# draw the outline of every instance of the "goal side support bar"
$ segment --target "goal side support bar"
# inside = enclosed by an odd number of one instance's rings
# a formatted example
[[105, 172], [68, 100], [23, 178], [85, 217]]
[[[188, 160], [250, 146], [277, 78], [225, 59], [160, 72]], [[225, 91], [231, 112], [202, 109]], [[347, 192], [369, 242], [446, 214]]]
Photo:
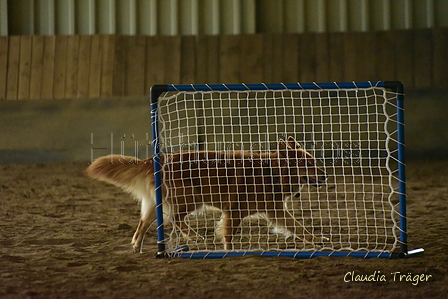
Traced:
[[[347, 256], [363, 258], [405, 258], [419, 255], [424, 252], [423, 248], [408, 251], [407, 240], [405, 158], [404, 133], [404, 92], [402, 83], [398, 81], [369, 81], [365, 82], [292, 83], [264, 84], [187, 84], [156, 85], [152, 86], [150, 91], [152, 134], [156, 204], [158, 247], [157, 257], [213, 258], [221, 258], [235, 256], [257, 255], [275, 257], [279, 256], [301, 258], [310, 258], [322, 256]], [[162, 200], [162, 179], [161, 175], [162, 167], [160, 159], [160, 150], [158, 120], [158, 99], [161, 94], [170, 91], [252, 91], [296, 89], [294, 90], [353, 89], [364, 89], [373, 87], [385, 88], [397, 93], [398, 164], [399, 200], [400, 252], [389, 253], [385, 252], [326, 252], [318, 251], [296, 252], [238, 252], [201, 252], [193, 253], [183, 252], [167, 253], [165, 249]]]
[[404, 90], [403, 85], [399, 82], [387, 82], [385, 88], [389, 87], [397, 93], [397, 129], [398, 137], [397, 135], [398, 147], [398, 173], [399, 195], [399, 206], [400, 228], [400, 251], [404, 253], [408, 253], [407, 229], [406, 206], [406, 188], [405, 165], [405, 147], [404, 114]]
[[154, 182], [156, 202], [157, 235], [158, 251], [156, 255], [158, 257], [163, 257], [166, 252], [165, 248], [164, 235], [163, 214], [162, 201], [163, 196], [162, 191], [162, 179], [161, 175], [162, 167], [160, 159], [160, 145], [159, 138], [158, 115], [158, 98], [163, 92], [167, 91], [167, 85], [156, 85], [151, 88], [150, 92], [151, 108], [151, 116], [152, 138], [153, 155], [154, 177]]

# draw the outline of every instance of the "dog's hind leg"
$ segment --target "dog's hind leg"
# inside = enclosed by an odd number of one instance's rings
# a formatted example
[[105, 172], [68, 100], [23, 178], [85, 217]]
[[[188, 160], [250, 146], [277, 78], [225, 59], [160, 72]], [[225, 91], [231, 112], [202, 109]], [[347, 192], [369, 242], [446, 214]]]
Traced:
[[142, 245], [145, 234], [151, 224], [155, 221], [156, 217], [155, 201], [150, 198], [143, 198], [141, 206], [141, 218], [137, 228], [132, 239], [133, 251], [137, 253], [142, 253]]

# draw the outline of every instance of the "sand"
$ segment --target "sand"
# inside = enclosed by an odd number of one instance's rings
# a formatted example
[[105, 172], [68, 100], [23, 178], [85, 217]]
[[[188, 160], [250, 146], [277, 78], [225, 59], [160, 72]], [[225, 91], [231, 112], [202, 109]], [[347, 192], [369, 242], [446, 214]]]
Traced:
[[[395, 260], [323, 257], [304, 260], [288, 258], [242, 257], [216, 260], [156, 259], [156, 234], [153, 226], [147, 234], [142, 254], [133, 254], [130, 243], [139, 215], [139, 205], [116, 187], [88, 179], [83, 172], [88, 163], [9, 165], [0, 165], [0, 298], [261, 298], [448, 298], [448, 242], [447, 237], [448, 161], [415, 161], [407, 166], [409, 249], [424, 247], [425, 254], [416, 258]], [[375, 281], [359, 282], [353, 280], [368, 276]]]

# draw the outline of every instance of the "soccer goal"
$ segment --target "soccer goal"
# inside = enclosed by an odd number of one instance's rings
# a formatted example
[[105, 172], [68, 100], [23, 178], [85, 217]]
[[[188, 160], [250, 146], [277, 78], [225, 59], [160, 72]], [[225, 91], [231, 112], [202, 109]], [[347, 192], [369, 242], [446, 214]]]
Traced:
[[386, 257], [406, 257], [424, 250], [408, 251], [407, 246], [403, 89], [401, 82], [370, 82], [265, 84], [171, 85], [154, 85], [151, 90], [151, 104], [159, 256], [198, 258], [217, 258], [248, 255], [281, 256], [304, 258], [323, 256]]

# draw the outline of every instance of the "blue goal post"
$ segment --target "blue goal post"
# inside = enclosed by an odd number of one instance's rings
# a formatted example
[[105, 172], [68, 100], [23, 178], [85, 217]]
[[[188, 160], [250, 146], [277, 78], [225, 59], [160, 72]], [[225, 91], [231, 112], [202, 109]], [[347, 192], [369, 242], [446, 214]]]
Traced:
[[[404, 85], [398, 81], [370, 81], [362, 82], [247, 84], [182, 84], [154, 85], [150, 90], [154, 176], [156, 199], [158, 257], [215, 258], [252, 255], [309, 258], [323, 256], [348, 256], [364, 258], [406, 258], [424, 253], [423, 249], [409, 250], [407, 228], [404, 123]], [[329, 177], [327, 185], [318, 189], [306, 186], [302, 187], [299, 200], [285, 199], [285, 209], [313, 233], [324, 236], [329, 244], [306, 244], [286, 229], [279, 228], [263, 215], [263, 211], [243, 221], [238, 233], [238, 237], [234, 237], [235, 247], [231, 250], [224, 250], [216, 232], [221, 215], [219, 210], [205, 208], [201, 205], [195, 206], [183, 220], [194, 234], [193, 238], [182, 236], [163, 207], [165, 193], [169, 187], [163, 174], [168, 160], [160, 157], [184, 150], [218, 151], [249, 150], [253, 152], [271, 152], [276, 150], [278, 140], [292, 135], [313, 156]], [[176, 211], [176, 207], [171, 206], [169, 210]], [[176, 199], [169, 202], [175, 206]], [[291, 210], [287, 205], [291, 202]]]

